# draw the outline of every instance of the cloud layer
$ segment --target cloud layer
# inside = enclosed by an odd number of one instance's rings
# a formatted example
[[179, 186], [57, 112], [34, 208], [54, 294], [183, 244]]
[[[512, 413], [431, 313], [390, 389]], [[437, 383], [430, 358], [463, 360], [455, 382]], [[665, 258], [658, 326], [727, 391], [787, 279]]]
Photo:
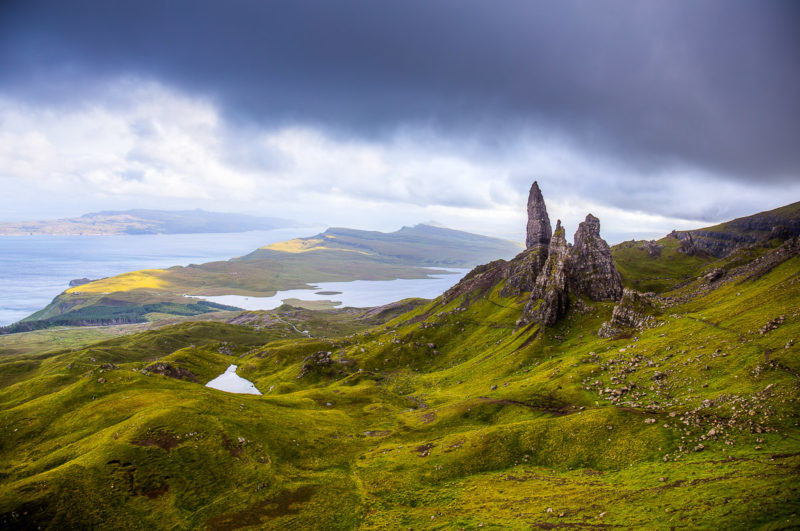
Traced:
[[800, 199], [800, 51], [799, 10], [795, 2], [586, 2], [468, 1], [304, 2], [108, 2], [85, 0], [66, 2], [4, 2], [0, 9], [0, 103], [0, 177], [16, 196], [0, 203], [11, 218], [74, 214], [104, 206], [204, 207], [292, 216], [326, 223], [391, 228], [397, 224], [433, 219], [458, 226], [518, 237], [522, 204], [531, 181], [538, 178], [554, 213], [574, 225], [590, 209], [604, 220], [604, 233], [644, 236], [682, 226], [717, 221]]

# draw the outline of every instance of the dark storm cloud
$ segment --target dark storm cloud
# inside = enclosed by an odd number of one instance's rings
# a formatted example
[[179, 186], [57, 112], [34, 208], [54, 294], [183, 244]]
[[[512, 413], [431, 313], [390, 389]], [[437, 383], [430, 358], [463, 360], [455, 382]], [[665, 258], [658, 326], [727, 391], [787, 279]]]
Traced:
[[268, 127], [299, 123], [314, 125], [339, 134], [371, 138], [410, 124], [423, 124], [445, 134], [477, 135], [486, 150], [501, 149], [508, 139], [527, 129], [546, 130], [576, 143], [581, 149], [608, 154], [646, 170], [684, 163], [740, 179], [785, 182], [800, 175], [800, 9], [797, 2], [706, 1], [660, 2], [403, 0], [399, 1], [128, 1], [85, 0], [41, 2], [11, 0], [0, 6], [0, 90], [49, 103], [80, 100], [92, 91], [93, 84], [122, 75], [151, 77], [193, 93], [212, 97], [231, 120], [253, 121]]

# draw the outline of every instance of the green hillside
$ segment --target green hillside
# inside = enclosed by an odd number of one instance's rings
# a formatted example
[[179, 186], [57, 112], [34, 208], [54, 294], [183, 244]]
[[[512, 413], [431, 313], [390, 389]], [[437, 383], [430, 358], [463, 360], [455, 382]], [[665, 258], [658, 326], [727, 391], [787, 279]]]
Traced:
[[[616, 318], [615, 303], [572, 298], [567, 313], [553, 326], [517, 325], [530, 294], [506, 289], [510, 279], [491, 276], [506, 264], [497, 261], [468, 275], [460, 286], [430, 303], [373, 310], [309, 311], [285, 306], [273, 312], [247, 312], [228, 323], [189, 322], [61, 350], [0, 356], [0, 427], [0, 524], [5, 528], [192, 529], [505, 529], [611, 527], [654, 529], [786, 529], [800, 526], [800, 387], [800, 280], [800, 245], [796, 238], [748, 248], [722, 259], [682, 255], [665, 247], [659, 260], [632, 246], [613, 251], [626, 285], [659, 292], [631, 310], [645, 315], [640, 326], [621, 329], [607, 339], [596, 334], [603, 324]], [[263, 392], [262, 396], [231, 394], [202, 386], [232, 363]]]

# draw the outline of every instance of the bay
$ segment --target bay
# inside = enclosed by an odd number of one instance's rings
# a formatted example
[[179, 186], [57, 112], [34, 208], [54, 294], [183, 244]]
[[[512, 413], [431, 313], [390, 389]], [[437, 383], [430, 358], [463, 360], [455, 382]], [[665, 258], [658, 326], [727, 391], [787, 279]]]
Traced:
[[261, 246], [294, 238], [311, 236], [320, 232], [321, 227], [310, 227], [236, 233], [146, 235], [84, 236], [49, 235], [33, 236], [0, 236], [0, 326], [11, 324], [41, 309], [68, 287], [68, 281], [79, 278], [97, 279], [140, 269], [159, 268], [228, 259], [246, 254]]

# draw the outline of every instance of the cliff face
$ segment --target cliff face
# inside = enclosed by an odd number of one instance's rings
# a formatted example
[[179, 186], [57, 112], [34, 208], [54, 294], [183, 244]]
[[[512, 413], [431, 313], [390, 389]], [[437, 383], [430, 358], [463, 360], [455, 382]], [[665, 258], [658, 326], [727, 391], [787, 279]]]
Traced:
[[688, 254], [707, 253], [719, 258], [726, 256], [738, 248], [774, 238], [785, 240], [800, 235], [800, 201], [780, 208], [737, 219], [711, 227], [688, 231], [673, 231], [669, 236], [680, 239], [682, 251]]

